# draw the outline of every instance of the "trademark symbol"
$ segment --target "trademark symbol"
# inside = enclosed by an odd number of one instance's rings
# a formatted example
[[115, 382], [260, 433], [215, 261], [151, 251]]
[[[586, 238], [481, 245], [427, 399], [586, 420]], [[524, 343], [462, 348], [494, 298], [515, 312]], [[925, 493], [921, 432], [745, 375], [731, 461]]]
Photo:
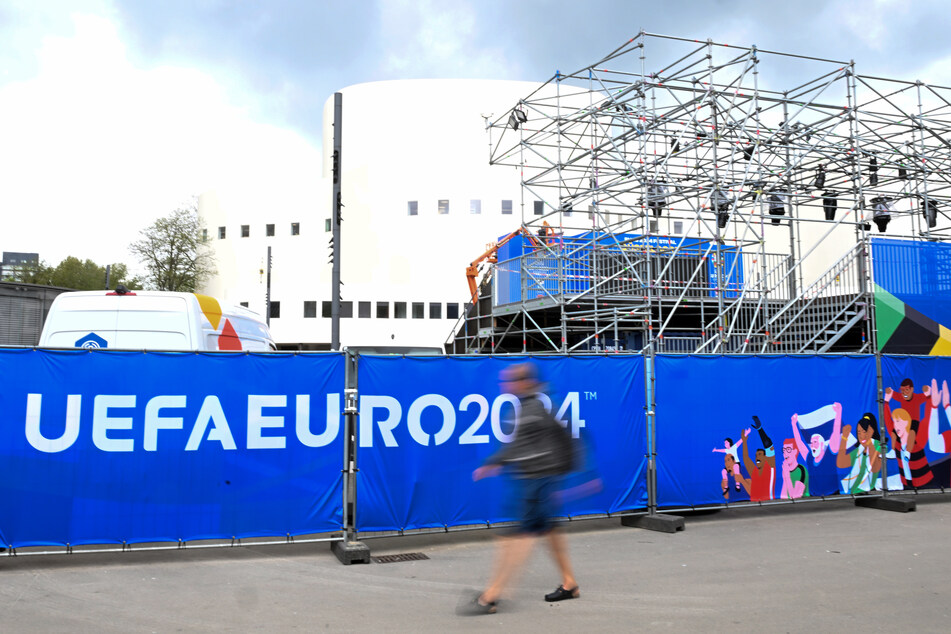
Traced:
[[586, 391], [584, 392], [585, 398], [585, 400], [597, 400], [597, 392], [592, 392]]

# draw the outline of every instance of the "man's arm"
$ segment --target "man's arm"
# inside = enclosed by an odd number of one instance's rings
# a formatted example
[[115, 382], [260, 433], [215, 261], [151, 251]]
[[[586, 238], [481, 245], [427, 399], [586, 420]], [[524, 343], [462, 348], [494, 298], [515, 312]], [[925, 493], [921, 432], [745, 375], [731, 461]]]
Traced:
[[798, 414], [793, 414], [791, 418], [791, 422], [793, 433], [793, 437], [796, 443], [799, 453], [803, 459], [807, 459], [808, 449], [801, 437], [798, 422]]
[[782, 485], [780, 497], [782, 499], [792, 499], [792, 484], [789, 470], [787, 468], [785, 461], [781, 465], [782, 477]]
[[[755, 465], [749, 455], [749, 442], [744, 442], [742, 446], [743, 457], [743, 461], [748, 473], [752, 475], [755, 470]], [[746, 429], [741, 432], [743, 441], [745, 441], [751, 431], [750, 429]]]
[[848, 454], [848, 437], [851, 431], [851, 425], [845, 425], [842, 429], [840, 450], [837, 454], [837, 458], [836, 463], [838, 468], [849, 468], [851, 465], [851, 460]]
[[840, 445], [840, 435], [842, 416], [842, 405], [838, 402], [833, 402], [833, 410], [835, 415], [834, 420], [834, 427], [831, 435], [829, 439], [829, 448], [833, 453], [838, 454]]

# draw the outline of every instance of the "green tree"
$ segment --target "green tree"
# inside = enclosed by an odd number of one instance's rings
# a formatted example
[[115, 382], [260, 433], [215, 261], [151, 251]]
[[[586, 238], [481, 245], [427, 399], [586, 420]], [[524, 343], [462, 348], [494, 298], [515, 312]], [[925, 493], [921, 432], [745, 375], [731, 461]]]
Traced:
[[[54, 268], [43, 261], [33, 264], [18, 267], [14, 276], [10, 276], [9, 280], [78, 290], [96, 290], [105, 289], [106, 277], [106, 267], [99, 265], [89, 259], [84, 260], [69, 255]], [[110, 264], [110, 289], [120, 284], [131, 290], [142, 289], [142, 284], [136, 277], [128, 278], [128, 267], [122, 263]]]
[[142, 263], [147, 271], [146, 283], [157, 290], [194, 292], [211, 276], [216, 273], [212, 251], [203, 237], [203, 223], [197, 213], [197, 200], [178, 208], [167, 216], [156, 220], [153, 224], [140, 232], [142, 238], [130, 245], [129, 249]]
[[[105, 288], [106, 278], [106, 267], [98, 265], [90, 259], [82, 261], [75, 257], [69, 256], [53, 269], [50, 277], [51, 285], [79, 290], [96, 290]], [[110, 265], [109, 278], [109, 286], [113, 289], [120, 284], [131, 290], [143, 288], [137, 278], [128, 279], [128, 273], [127, 266], [121, 262]]]

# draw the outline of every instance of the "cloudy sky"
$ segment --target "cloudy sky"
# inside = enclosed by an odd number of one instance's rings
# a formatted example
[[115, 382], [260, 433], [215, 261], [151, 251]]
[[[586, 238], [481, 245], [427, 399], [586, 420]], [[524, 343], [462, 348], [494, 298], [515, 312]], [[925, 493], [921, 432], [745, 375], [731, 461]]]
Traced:
[[590, 65], [641, 30], [840, 60], [855, 60], [862, 74], [926, 81], [951, 87], [951, 6], [944, 0], [886, 0], [770, 2], [766, 0], [641, 1], [637, 0], [376, 0], [0, 0], [0, 250], [35, 252], [52, 265], [69, 255], [137, 266], [126, 249], [139, 230], [197, 193], [238, 183], [253, 183], [261, 188], [311, 189], [320, 173], [322, 104], [337, 89], [360, 82], [412, 78], [485, 78], [545, 81], [558, 69], [569, 72]]

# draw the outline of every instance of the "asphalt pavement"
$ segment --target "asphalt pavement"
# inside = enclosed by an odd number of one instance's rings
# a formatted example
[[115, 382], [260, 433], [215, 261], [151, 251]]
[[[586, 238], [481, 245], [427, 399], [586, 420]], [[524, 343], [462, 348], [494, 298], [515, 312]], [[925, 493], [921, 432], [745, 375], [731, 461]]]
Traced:
[[542, 597], [558, 585], [557, 572], [541, 543], [497, 614], [462, 618], [454, 612], [460, 597], [481, 586], [489, 574], [496, 530], [486, 530], [366, 539], [373, 556], [422, 552], [429, 559], [343, 566], [326, 543], [60, 555], [0, 557], [0, 631], [7, 632], [424, 632], [508, 630], [522, 632], [653, 631], [774, 632], [869, 631], [947, 632], [951, 626], [951, 498], [942, 495], [920, 496], [916, 512], [898, 513], [857, 507], [849, 500], [723, 511], [687, 517], [685, 531], [670, 534], [623, 527], [617, 518], [571, 522], [566, 528], [582, 597], [549, 605]]

